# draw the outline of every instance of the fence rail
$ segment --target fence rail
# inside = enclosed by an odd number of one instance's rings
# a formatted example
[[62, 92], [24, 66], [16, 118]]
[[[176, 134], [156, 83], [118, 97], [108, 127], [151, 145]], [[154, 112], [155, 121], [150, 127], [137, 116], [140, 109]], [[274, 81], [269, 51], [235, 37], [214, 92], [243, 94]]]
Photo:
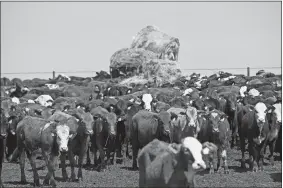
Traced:
[[[243, 74], [248, 76], [253, 75], [255, 75], [256, 71], [263, 70], [267, 71], [276, 69], [277, 74], [281, 74], [281, 67], [236, 67], [234, 68], [194, 68], [190, 69], [190, 68], [179, 69], [184, 73], [190, 74], [194, 72], [199, 73], [203, 73], [207, 75], [215, 73], [218, 71], [226, 71], [228, 70], [235, 74]], [[94, 76], [96, 73], [101, 71], [93, 70], [89, 70], [87, 71], [60, 71], [54, 72], [56, 71], [44, 72], [1, 72], [1, 77], [3, 77], [6, 75], [40, 75], [44, 74], [45, 75], [50, 74], [51, 78], [55, 78], [57, 73], [58, 74], [68, 74], [83, 75]], [[253, 73], [255, 74], [251, 74], [251, 72]], [[235, 71], [230, 71], [233, 70]]]

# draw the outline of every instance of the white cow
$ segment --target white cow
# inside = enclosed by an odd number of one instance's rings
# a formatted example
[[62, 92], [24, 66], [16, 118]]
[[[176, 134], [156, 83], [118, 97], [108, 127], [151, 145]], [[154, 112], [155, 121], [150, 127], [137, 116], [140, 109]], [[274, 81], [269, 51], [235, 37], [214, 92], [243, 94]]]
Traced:
[[253, 97], [259, 96], [260, 94], [261, 93], [257, 90], [253, 88], [254, 89], [249, 90], [248, 94]]
[[58, 89], [59, 87], [59, 85], [55, 84], [44, 84], [50, 89]]
[[15, 97], [13, 97], [12, 100], [12, 102], [17, 103], [15, 104], [20, 104], [20, 102], [19, 98]]
[[47, 107], [48, 106], [52, 106], [53, 100], [51, 96], [49, 95], [41, 95], [34, 101], [36, 102], [43, 106]]

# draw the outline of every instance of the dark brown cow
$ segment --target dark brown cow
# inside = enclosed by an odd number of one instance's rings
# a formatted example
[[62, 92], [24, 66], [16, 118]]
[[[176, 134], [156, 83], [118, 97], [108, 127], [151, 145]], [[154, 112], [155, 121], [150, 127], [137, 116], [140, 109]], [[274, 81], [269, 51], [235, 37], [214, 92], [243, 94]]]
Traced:
[[[94, 154], [94, 166], [96, 170], [101, 171], [99, 170], [103, 170], [106, 168], [105, 159], [104, 161], [105, 155], [104, 148], [107, 148], [107, 164], [113, 164], [115, 148], [115, 144], [117, 132], [117, 118], [116, 114], [111, 112], [109, 113], [106, 109], [99, 107], [97, 107], [91, 111], [91, 113], [95, 120], [94, 121], [94, 129], [93, 127], [94, 134], [91, 138], [91, 142], [92, 150]], [[99, 150], [101, 161], [101, 165], [97, 166], [98, 162], [96, 152], [98, 150]]]
[[[200, 130], [198, 134], [198, 139], [201, 143], [208, 142], [206, 141], [211, 142], [215, 144], [218, 148], [217, 153], [217, 166], [216, 171], [220, 170], [220, 160], [222, 157], [224, 168], [224, 173], [229, 173], [227, 159], [227, 149], [229, 148], [230, 134], [230, 126], [225, 114], [223, 112], [216, 110], [214, 110], [208, 113], [205, 113], [198, 117], [199, 118], [200, 126]], [[209, 158], [210, 169], [210, 173], [214, 173], [215, 171], [215, 165], [213, 161], [213, 156], [212, 154]]]
[[1, 116], [0, 133], [0, 187], [4, 187], [2, 181], [1, 175], [2, 169], [2, 163], [4, 159], [4, 155], [5, 151], [4, 153], [6, 146], [6, 138], [7, 134], [8, 122], [7, 115], [6, 117], [4, 111], [1, 107]]
[[170, 113], [166, 112], [165, 111], [158, 114], [150, 112], [145, 110], [142, 110], [133, 116], [133, 121], [131, 134], [133, 153], [133, 166], [132, 164], [133, 169], [137, 169], [137, 157], [139, 149], [140, 149], [150, 142], [154, 139], [156, 138], [162, 141], [170, 142], [170, 131], [171, 117]]

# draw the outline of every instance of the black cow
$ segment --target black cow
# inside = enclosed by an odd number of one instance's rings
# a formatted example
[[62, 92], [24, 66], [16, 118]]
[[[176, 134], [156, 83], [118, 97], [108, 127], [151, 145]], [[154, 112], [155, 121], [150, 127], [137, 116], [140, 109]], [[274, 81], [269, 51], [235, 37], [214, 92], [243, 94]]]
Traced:
[[6, 116], [5, 115], [4, 111], [1, 107], [1, 116], [0, 133], [0, 187], [4, 187], [2, 181], [1, 175], [2, 169], [2, 163], [4, 159], [4, 153], [5, 149], [6, 145], [5, 147], [7, 132], [8, 124], [8, 120]]

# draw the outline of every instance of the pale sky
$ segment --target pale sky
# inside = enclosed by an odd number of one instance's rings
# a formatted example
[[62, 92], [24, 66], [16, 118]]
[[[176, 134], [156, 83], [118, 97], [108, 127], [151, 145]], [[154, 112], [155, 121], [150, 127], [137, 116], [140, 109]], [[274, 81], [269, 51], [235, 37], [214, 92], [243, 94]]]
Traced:
[[[23, 79], [28, 79], [36, 77], [43, 78], [48, 78], [52, 77], [51, 71], [98, 71], [102, 70], [109, 71], [110, 58], [117, 50], [130, 46], [134, 35], [148, 25], [154, 25], [171, 36], [178, 37], [180, 42], [179, 61], [180, 69], [215, 68], [232, 68], [261, 67], [281, 67], [281, 2], [8, 2], [7, 2], [1, 2], [1, 73], [14, 72], [51, 72], [47, 74], [1, 75], [10, 78], [17, 77]], [[65, 73], [69, 75], [82, 76], [95, 76], [91, 73]], [[225, 70], [229, 72], [246, 74], [246, 70]], [[267, 69], [278, 74], [282, 69]], [[195, 72], [212, 74], [213, 71], [196, 71]], [[252, 75], [259, 70], [251, 70]]]

